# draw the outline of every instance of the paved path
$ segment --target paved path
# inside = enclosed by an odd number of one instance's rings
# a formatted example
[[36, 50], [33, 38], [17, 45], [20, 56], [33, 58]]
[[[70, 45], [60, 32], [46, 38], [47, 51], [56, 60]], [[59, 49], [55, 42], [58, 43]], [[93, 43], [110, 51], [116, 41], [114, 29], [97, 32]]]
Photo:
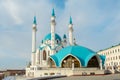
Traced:
[[94, 76], [72, 76], [63, 78], [53, 79], [50, 80], [120, 80], [120, 74], [110, 74], [112, 75], [108, 75]]

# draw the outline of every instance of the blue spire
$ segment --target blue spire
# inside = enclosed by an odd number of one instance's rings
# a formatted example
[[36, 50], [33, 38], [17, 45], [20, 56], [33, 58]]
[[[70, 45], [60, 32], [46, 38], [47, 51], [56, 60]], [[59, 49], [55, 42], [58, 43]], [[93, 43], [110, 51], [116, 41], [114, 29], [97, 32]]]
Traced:
[[55, 16], [55, 12], [53, 7], [52, 12], [52, 16]]
[[72, 24], [72, 17], [70, 16], [69, 24]]
[[35, 15], [34, 17], [33, 24], [37, 25], [35, 24], [37, 24], [36, 17]]
[[66, 35], [64, 33], [63, 38], [66, 38]]

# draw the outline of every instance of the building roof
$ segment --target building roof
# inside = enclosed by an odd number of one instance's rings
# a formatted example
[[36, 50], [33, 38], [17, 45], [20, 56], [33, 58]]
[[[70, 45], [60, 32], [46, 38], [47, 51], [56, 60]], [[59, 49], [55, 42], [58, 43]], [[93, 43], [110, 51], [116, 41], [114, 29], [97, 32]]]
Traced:
[[57, 67], [61, 67], [61, 62], [62, 64], [63, 59], [70, 55], [71, 55], [77, 58], [77, 60], [78, 58], [81, 63], [81, 66], [86, 67], [87, 67], [88, 62], [93, 56], [97, 55], [95, 52], [87, 48], [80, 46], [69, 46], [67, 47], [66, 47], [62, 49], [57, 53], [53, 55], [50, 56], [52, 60], [54, 60], [55, 63]]
[[115, 47], [120, 46], [120, 42], [119, 44], [106, 48], [98, 51], [97, 53], [103, 51], [110, 49]]
[[[47, 40], [51, 40], [51, 33], [50, 33], [48, 34], [47, 34], [43, 40], [43, 42]], [[57, 40], [61, 41], [61, 37], [57, 34], [55, 34], [55, 40]]]

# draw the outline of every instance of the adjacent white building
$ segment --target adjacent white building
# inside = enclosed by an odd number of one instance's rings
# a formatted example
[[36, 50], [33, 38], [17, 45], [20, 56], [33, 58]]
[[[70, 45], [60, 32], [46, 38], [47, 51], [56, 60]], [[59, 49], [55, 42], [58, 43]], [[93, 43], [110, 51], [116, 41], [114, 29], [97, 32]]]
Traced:
[[98, 54], [106, 56], [105, 63], [106, 64], [104, 64], [106, 69], [112, 69], [110, 70], [119, 69], [120, 71], [120, 44], [113, 46], [103, 50], [101, 50], [97, 52]]

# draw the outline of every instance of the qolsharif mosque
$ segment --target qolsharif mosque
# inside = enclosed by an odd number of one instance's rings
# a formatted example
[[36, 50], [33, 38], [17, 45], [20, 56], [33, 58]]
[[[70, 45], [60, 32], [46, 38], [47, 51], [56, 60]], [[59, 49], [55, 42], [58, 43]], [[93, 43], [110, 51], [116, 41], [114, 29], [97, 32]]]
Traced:
[[90, 74], [92, 73], [97, 74], [104, 74], [104, 65], [105, 57], [97, 54], [97, 53], [90, 49], [82, 46], [78, 45], [75, 40], [73, 34], [74, 28], [73, 30], [74, 25], [73, 27], [72, 17], [71, 16], [68, 25], [68, 36], [65, 35], [65, 33], [62, 37], [55, 31], [56, 27], [56, 18], [54, 9], [52, 10], [50, 26], [51, 26], [51, 32], [46, 35], [42, 40], [41, 43], [37, 49], [36, 46], [36, 40], [37, 24], [36, 17], [34, 17], [34, 19], [32, 29], [32, 46], [31, 61], [29, 65], [27, 66], [26, 71], [26, 76], [33, 77], [47, 76], [56, 75], [68, 75], [66, 76], [75, 75], [82, 75], [83, 73]]

